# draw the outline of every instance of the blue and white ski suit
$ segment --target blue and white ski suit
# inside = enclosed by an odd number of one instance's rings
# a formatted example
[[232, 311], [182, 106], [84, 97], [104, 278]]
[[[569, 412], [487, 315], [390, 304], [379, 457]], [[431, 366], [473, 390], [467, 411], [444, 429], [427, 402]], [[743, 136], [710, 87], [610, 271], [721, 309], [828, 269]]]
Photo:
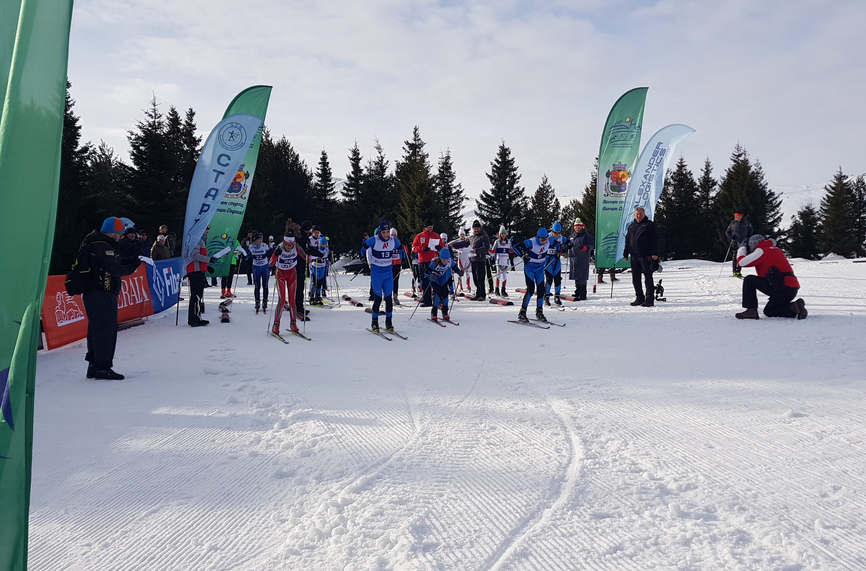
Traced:
[[369, 250], [370, 255], [371, 283], [374, 299], [372, 313], [374, 319], [378, 318], [382, 300], [384, 296], [386, 308], [386, 317], [392, 317], [393, 301], [392, 297], [393, 289], [393, 275], [392, 271], [393, 259], [400, 255], [398, 251], [401, 247], [399, 239], [391, 237], [387, 241], [382, 239], [380, 232], [364, 241], [360, 256], [365, 256]]
[[537, 307], [542, 307], [545, 281], [545, 268], [548, 260], [549, 242], [541, 243], [537, 236], [527, 240], [513, 244], [513, 249], [522, 256], [528, 255], [528, 259], [524, 263], [524, 271], [527, 291], [523, 298], [522, 307], [525, 311], [533, 294], [537, 295]]

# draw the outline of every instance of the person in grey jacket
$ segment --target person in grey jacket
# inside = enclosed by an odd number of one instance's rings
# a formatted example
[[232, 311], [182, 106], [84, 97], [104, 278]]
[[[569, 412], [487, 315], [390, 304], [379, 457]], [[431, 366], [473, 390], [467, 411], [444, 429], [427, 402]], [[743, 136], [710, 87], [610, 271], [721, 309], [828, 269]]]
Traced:
[[478, 301], [484, 301], [486, 298], [486, 271], [487, 259], [491, 245], [490, 239], [487, 233], [481, 226], [480, 221], [474, 220], [472, 227], [472, 236], [467, 239], [453, 241], [448, 244], [452, 249], [456, 249], [470, 247], [472, 251], [470, 255], [472, 274], [472, 279], [476, 287], [476, 294], [474, 299]]
[[740, 245], [747, 243], [749, 239], [753, 234], [753, 227], [749, 222], [745, 221], [742, 213], [738, 212], [734, 214], [734, 221], [731, 222], [726, 230], [726, 236], [731, 242], [731, 248], [734, 253], [732, 260], [733, 277], [741, 277], [741, 269], [737, 261], [737, 257], [736, 253]]
[[585, 226], [579, 218], [574, 223], [574, 232], [569, 238], [572, 244], [568, 252], [569, 258], [569, 279], [576, 281], [576, 289], [574, 295], [576, 301], [587, 300], [587, 286], [589, 275], [590, 259], [594, 250], [595, 245], [594, 236], [587, 231]]

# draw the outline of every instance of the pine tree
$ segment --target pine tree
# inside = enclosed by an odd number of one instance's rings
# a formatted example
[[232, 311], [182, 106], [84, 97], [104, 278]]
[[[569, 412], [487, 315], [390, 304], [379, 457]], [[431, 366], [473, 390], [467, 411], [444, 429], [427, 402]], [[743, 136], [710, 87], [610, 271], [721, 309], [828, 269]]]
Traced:
[[787, 244], [785, 249], [790, 257], [812, 260], [818, 259], [820, 251], [819, 240], [821, 232], [820, 219], [817, 212], [810, 203], [797, 212], [796, 216], [792, 216], [792, 223], [787, 232]]
[[360, 205], [362, 197], [364, 180], [364, 173], [361, 163], [363, 159], [356, 139], [349, 151], [350, 170], [346, 175], [346, 181], [341, 190], [343, 200], [336, 203], [336, 216], [339, 232], [332, 241], [332, 247], [336, 253], [348, 253], [357, 250], [359, 241], [362, 237], [366, 227], [360, 215]]
[[[394, 177], [389, 172], [389, 162], [379, 141], [375, 140], [374, 149], [377, 155], [369, 160], [365, 168], [361, 212], [364, 216], [365, 228], [369, 230], [375, 229], [380, 221], [387, 220], [394, 226], [400, 225], [395, 223], [394, 219], [398, 216], [399, 196]], [[401, 228], [400, 236], [404, 237], [405, 231]]]
[[327, 153], [324, 149], [321, 152], [318, 167], [315, 174], [315, 181], [313, 187], [313, 209], [315, 213], [315, 220], [320, 225], [333, 224], [333, 214], [336, 195], [335, 184]]
[[397, 225], [402, 232], [418, 233], [423, 229], [425, 220], [432, 219], [435, 227], [441, 225], [443, 217], [438, 207], [434, 190], [434, 180], [428, 154], [424, 149], [425, 143], [421, 140], [419, 128], [414, 126], [412, 139], [404, 142], [403, 158], [395, 164], [394, 182], [399, 200], [396, 211]]
[[125, 214], [131, 217], [139, 229], [148, 228], [153, 225], [158, 226], [165, 213], [165, 203], [171, 201], [170, 196], [176, 189], [172, 176], [174, 172], [171, 152], [167, 143], [167, 130], [166, 119], [159, 110], [159, 105], [155, 97], [150, 100], [150, 107], [144, 111], [146, 119], [137, 121], [135, 130], [129, 130], [127, 136], [130, 146], [130, 156], [133, 168], [131, 189], [135, 204], [135, 212]]
[[866, 257], [866, 179], [863, 175], [859, 175], [852, 183], [852, 194], [854, 214], [854, 224], [853, 233], [855, 238], [856, 246], [855, 253], [858, 258]]
[[697, 182], [697, 199], [699, 207], [699, 215], [694, 244], [696, 256], [703, 259], [712, 259], [716, 252], [728, 248], [727, 240], [723, 245], [718, 239], [715, 226], [714, 205], [714, 200], [718, 183], [712, 175], [713, 168], [709, 158], [706, 158], [700, 177]]
[[134, 172], [130, 166], [125, 164], [105, 142], [102, 140], [91, 156], [87, 186], [89, 190], [89, 203], [91, 207], [86, 217], [92, 228], [97, 228], [106, 217], [135, 212], [135, 203], [131, 188]]
[[725, 237], [725, 231], [736, 212], [743, 213], [754, 228], [754, 232], [773, 238], [779, 234], [779, 224], [781, 220], [781, 200], [768, 186], [765, 180], [763, 170], [758, 161], [753, 165], [745, 148], [738, 143], [731, 157], [732, 162], [719, 182], [719, 190], [715, 198], [715, 227], [720, 241], [724, 243], [726, 250], [729, 243]]
[[856, 254], [857, 248], [855, 229], [856, 223], [856, 213], [853, 186], [840, 167], [830, 184], [825, 187], [826, 195], [821, 199], [820, 211], [821, 225], [820, 246], [822, 253], [833, 253], [846, 257], [852, 257]]
[[561, 208], [559, 200], [555, 197], [555, 190], [549, 182], [548, 177], [544, 174], [538, 187], [530, 201], [530, 213], [529, 217], [532, 221], [532, 225], [536, 228], [550, 228], [554, 222], [560, 221]]
[[440, 156], [435, 181], [436, 198], [441, 216], [440, 228], [450, 236], [456, 236], [462, 225], [462, 214], [464, 195], [462, 184], [456, 182], [456, 173], [454, 172], [450, 149], [446, 149]]
[[503, 141], [499, 146], [496, 157], [491, 163], [491, 171], [486, 175], [491, 185], [490, 191], [481, 191], [479, 198], [476, 202], [476, 212], [481, 223], [489, 233], [497, 232], [500, 226], [504, 226], [514, 237], [535, 232], [528, 217], [529, 202], [524, 192], [524, 188], [519, 185], [521, 176], [509, 149]]
[[342, 193], [345, 201], [351, 205], [356, 206], [362, 192], [361, 187], [364, 175], [361, 163], [363, 159], [356, 139], [352, 148], [349, 150], [350, 172], [346, 174], [346, 182], [342, 188]]
[[89, 161], [94, 149], [90, 143], [81, 145], [81, 128], [78, 117], [72, 111], [75, 101], [68, 92], [72, 84], [67, 81], [64, 122], [61, 146], [61, 159], [58, 200], [54, 239], [49, 273], [66, 273], [71, 265], [83, 237], [97, 225], [95, 218], [91, 217], [92, 205], [87, 196], [87, 181], [89, 174]]
[[577, 213], [580, 206], [580, 200], [576, 198], [570, 200], [566, 205], [562, 207], [562, 212], [560, 217], [566, 234], [570, 234], [570, 232], [576, 219], [580, 218]]
[[665, 179], [665, 186], [656, 209], [655, 218], [663, 255], [669, 259], [686, 259], [694, 257], [695, 253], [694, 237], [698, 234], [700, 221], [700, 203], [698, 197], [698, 186], [691, 172], [688, 168], [685, 160], [681, 155], [674, 170], [668, 173]]
[[[594, 162], [594, 167], [591, 176], [590, 182], [585, 187], [581, 199], [576, 206], [575, 214], [586, 226], [587, 231], [595, 237], [596, 229], [597, 181], [598, 181], [598, 159], [596, 158]], [[570, 221], [573, 225], [574, 220]]]

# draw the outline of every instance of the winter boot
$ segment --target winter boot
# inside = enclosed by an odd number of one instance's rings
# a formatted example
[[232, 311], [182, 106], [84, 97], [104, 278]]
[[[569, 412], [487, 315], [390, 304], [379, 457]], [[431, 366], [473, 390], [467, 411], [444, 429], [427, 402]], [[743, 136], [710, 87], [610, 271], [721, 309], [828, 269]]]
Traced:
[[237, 297], [231, 292], [230, 288], [227, 288], [225, 297], [228, 298], [232, 298]]
[[619, 280], [616, 276], [615, 271], [612, 269], [611, 268], [610, 274], [610, 278], [612, 282], [619, 281]]
[[371, 330], [375, 332], [379, 332], [380, 329], [378, 320], [377, 316], [372, 318], [371, 326]]
[[550, 299], [550, 294], [545, 294], [544, 299], [544, 305], [549, 307], [551, 306]]
[[391, 331], [395, 330], [394, 329], [392, 321], [392, 317], [390, 317], [386, 316], [385, 322], [385, 326], [386, 330]]
[[537, 307], [536, 312], [536, 320], [543, 322], [547, 322], [547, 320], [545, 316], [544, 317], [543, 308], [541, 307]]
[[527, 313], [526, 315], [527, 309], [524, 307], [522, 307], [518, 315], [518, 321], [522, 322], [523, 323], [528, 323], [529, 319], [527, 317]]
[[643, 299], [635, 299], [634, 301], [630, 303], [630, 306], [640, 306], [647, 300]]
[[109, 367], [107, 368], [97, 368], [94, 375], [94, 379], [111, 380], [122, 380], [125, 378], [124, 375], [117, 373]]
[[222, 288], [221, 291], [220, 299], [225, 299], [226, 297], [226, 289], [224, 288]]
[[560, 297], [560, 294], [555, 294], [554, 299], [554, 303], [559, 306], [563, 305], [562, 304]]
[[93, 363], [88, 363], [87, 371], [86, 376], [87, 379], [91, 379], [95, 377], [96, 369], [96, 365]]
[[805, 303], [803, 299], [798, 299], [791, 304], [792, 310], [796, 312], [798, 320], [804, 319], [808, 316], [808, 312], [805, 307]]
[[606, 283], [603, 278], [603, 274], [599, 273], [597, 276], [597, 283], [601, 284]]
[[579, 293], [579, 300], [587, 300], [587, 288], [588, 286], [585, 282], [584, 284], [580, 284], [578, 287]]
[[579, 301], [580, 299], [580, 286], [578, 285], [575, 290], [573, 294], [574, 299]]
[[751, 319], [755, 320], [759, 319], [759, 316], [757, 308], [749, 308], [744, 311], [735, 315], [739, 319]]
[[640, 305], [643, 307], [653, 307], [654, 305], [654, 299], [652, 298], [648, 298]]

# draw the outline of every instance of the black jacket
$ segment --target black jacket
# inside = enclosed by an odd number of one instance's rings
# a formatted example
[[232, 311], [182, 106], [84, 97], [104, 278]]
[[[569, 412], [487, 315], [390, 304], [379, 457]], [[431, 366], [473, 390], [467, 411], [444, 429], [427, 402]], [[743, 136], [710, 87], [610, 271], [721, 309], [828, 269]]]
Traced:
[[634, 222], [629, 226], [627, 231], [623, 255], [626, 257], [632, 256], [637, 257], [645, 257], [658, 255], [658, 243], [656, 229], [654, 222], [645, 217], [640, 223]]
[[475, 262], [482, 262], [486, 261], [491, 245], [490, 238], [483, 228], [476, 234], [474, 233], [466, 239], [453, 241], [447, 244], [453, 249], [457, 249], [469, 247], [472, 249], [471, 260]]
[[117, 250], [117, 242], [110, 237], [100, 232], [94, 231], [85, 238], [85, 245], [88, 250], [91, 270], [94, 276], [94, 280], [91, 290], [106, 292], [116, 295], [120, 293], [122, 284], [120, 278], [134, 273], [142, 261], [135, 257], [127, 263], [122, 263]]

